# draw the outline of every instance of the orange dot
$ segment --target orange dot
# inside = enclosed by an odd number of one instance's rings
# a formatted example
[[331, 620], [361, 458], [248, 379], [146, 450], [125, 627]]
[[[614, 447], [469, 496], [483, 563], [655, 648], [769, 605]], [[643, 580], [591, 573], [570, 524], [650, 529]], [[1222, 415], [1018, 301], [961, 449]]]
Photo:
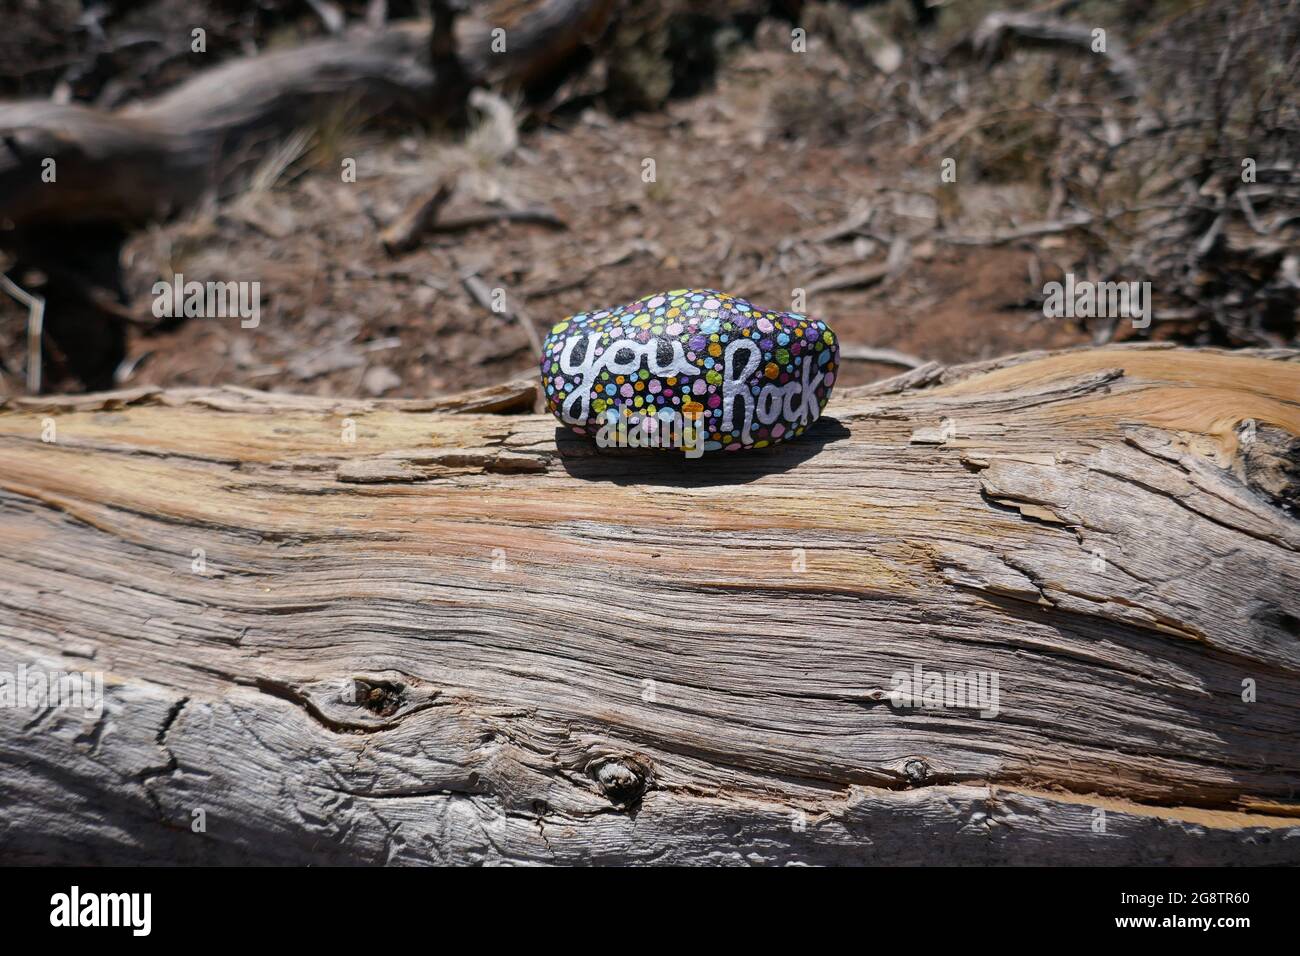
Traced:
[[765, 376], [770, 379], [775, 379], [779, 373], [779, 367], [774, 363], [769, 362], [764, 369]]

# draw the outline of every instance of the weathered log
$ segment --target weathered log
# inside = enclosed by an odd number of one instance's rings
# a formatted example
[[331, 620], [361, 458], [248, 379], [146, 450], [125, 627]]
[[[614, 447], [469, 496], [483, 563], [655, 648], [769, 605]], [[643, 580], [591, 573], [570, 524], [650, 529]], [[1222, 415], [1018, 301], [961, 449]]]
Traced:
[[[888, 383], [840, 392], [807, 438], [772, 449], [700, 458], [601, 451], [538, 415], [483, 413], [531, 405], [531, 382], [444, 402], [334, 401], [217, 388], [10, 400], [0, 413], [0, 666], [106, 672], [103, 715], [54, 708], [0, 711], [0, 854], [6, 861], [557, 862], [1300, 863], [1300, 573], [1297, 483], [1300, 467], [1300, 352], [1239, 353], [1132, 347], [1021, 356], [979, 366], [918, 368]], [[889, 694], [918, 665], [929, 671], [998, 675], [997, 714], [910, 706]]]
[[[368, 116], [398, 107], [419, 116], [444, 116], [449, 103], [459, 102], [468, 83], [520, 88], [545, 74], [601, 29], [612, 9], [612, 0], [548, 0], [526, 5], [498, 22], [457, 21], [460, 55], [450, 69], [447, 50], [439, 46], [443, 76], [435, 66], [430, 22], [408, 22], [377, 31], [365, 29], [289, 49], [233, 60], [200, 73], [165, 95], [109, 113], [73, 103], [37, 102], [0, 103], [0, 219], [20, 229], [26, 225], [97, 221], [132, 223], [152, 220], [188, 203], [222, 180], [233, 154], [242, 159], [282, 137], [346, 104]], [[505, 48], [494, 50], [492, 29], [505, 30]], [[45, 181], [45, 161], [53, 159], [56, 182]]]
[[[79, 378], [90, 388], [112, 387], [114, 373], [125, 353], [124, 304], [119, 263], [121, 246], [131, 227], [167, 217], [212, 190], [225, 191], [282, 139], [345, 112], [364, 118], [400, 110], [409, 115], [455, 121], [463, 112], [467, 88], [478, 83], [518, 89], [534, 82], [599, 33], [613, 9], [613, 0], [541, 0], [502, 11], [496, 5], [485, 12], [493, 20], [457, 19], [455, 47], [446, 36], [435, 42], [431, 23], [417, 20], [380, 30], [363, 29], [293, 48], [230, 61], [198, 74], [162, 96], [110, 112], [81, 105], [46, 101], [0, 104], [0, 250], [12, 253], [14, 274], [45, 274], [46, 328]], [[440, 5], [444, 26], [451, 25], [447, 5]]]

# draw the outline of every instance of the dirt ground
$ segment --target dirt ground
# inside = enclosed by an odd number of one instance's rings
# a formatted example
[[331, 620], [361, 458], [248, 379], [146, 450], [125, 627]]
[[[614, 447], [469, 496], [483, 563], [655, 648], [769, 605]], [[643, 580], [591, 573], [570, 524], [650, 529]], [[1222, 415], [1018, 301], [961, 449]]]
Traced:
[[[592, 107], [517, 135], [512, 121], [488, 117], [467, 136], [451, 138], [419, 129], [362, 133], [343, 124], [286, 150], [256, 188], [135, 235], [124, 250], [130, 308], [143, 324], [130, 330], [127, 358], [115, 376], [118, 386], [225, 384], [332, 395], [424, 396], [490, 384], [534, 370], [534, 359], [522, 321], [531, 321], [542, 333], [565, 315], [680, 287], [712, 287], [786, 310], [802, 288], [806, 311], [829, 322], [847, 346], [889, 347], [930, 361], [957, 362], [1090, 340], [1078, 323], [1044, 319], [1032, 298], [1050, 264], [1028, 246], [964, 247], [934, 242], [935, 226], [971, 231], [1041, 218], [1045, 197], [1026, 186], [973, 182], [945, 196], [936, 171], [886, 139], [876, 144], [824, 135], [793, 135], [772, 104], [792, 88], [813, 88], [842, 69], [833, 50], [814, 46], [805, 57], [791, 57], [777, 30], [723, 62], [713, 87], [661, 110], [619, 118]], [[153, 283], [177, 274], [199, 279], [260, 281], [263, 313], [257, 329], [242, 329], [238, 319], [194, 319], [150, 329]], [[414, 250], [394, 257], [384, 250], [379, 232], [444, 179], [455, 180], [455, 192], [442, 217], [501, 208], [545, 208], [564, 223], [497, 222], [428, 237]], [[26, 311], [5, 297], [0, 303], [1, 389], [20, 391]], [[461, 281], [470, 272], [503, 293], [511, 314], [496, 314], [475, 301]], [[848, 386], [902, 371], [896, 366], [849, 360], [841, 379]], [[46, 391], [78, 388], [52, 352], [45, 357]], [[844, 277], [889, 262], [893, 250], [898, 267], [842, 289]], [[835, 238], [825, 232], [872, 209], [866, 224]], [[357, 162], [357, 182], [342, 182], [341, 163], [350, 156]], [[655, 161], [655, 182], [643, 181], [647, 159]]]

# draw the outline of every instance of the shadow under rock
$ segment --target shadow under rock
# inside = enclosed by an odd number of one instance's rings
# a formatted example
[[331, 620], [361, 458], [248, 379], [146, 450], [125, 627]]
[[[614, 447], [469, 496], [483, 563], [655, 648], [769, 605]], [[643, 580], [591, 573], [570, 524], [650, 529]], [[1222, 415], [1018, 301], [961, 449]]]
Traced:
[[556, 427], [555, 439], [563, 467], [570, 476], [588, 481], [607, 481], [617, 485], [644, 484], [674, 487], [701, 487], [747, 483], [765, 475], [787, 471], [818, 454], [825, 445], [847, 438], [851, 432], [834, 417], [823, 416], [798, 439], [764, 448], [737, 452], [707, 452], [695, 459], [688, 458], [681, 450], [599, 448], [591, 438], [578, 435], [563, 427]]

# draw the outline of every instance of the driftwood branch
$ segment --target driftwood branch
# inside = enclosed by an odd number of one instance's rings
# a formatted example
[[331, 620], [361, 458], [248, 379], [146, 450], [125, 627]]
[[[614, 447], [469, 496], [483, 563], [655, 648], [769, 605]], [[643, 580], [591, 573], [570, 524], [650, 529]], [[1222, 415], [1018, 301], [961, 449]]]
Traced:
[[[541, 416], [486, 413], [531, 406], [532, 382], [437, 402], [336, 401], [221, 388], [11, 400], [0, 414], [0, 671], [23, 666], [105, 673], [104, 713], [5, 710], [0, 721], [0, 848], [9, 862], [946, 862], [1299, 863], [1300, 549], [1300, 363], [1296, 352], [1241, 354], [1153, 347], [1030, 355], [969, 368], [926, 366], [879, 385], [841, 391], [807, 438], [769, 450], [699, 459], [602, 452]], [[997, 674], [997, 714], [909, 706], [890, 696], [897, 673]]]
[[987, 64], [1005, 59], [1012, 50], [1018, 47], [1070, 52], [1080, 56], [1099, 55], [1106, 69], [1126, 95], [1138, 95], [1145, 89], [1141, 72], [1127, 48], [1114, 37], [1109, 38], [1103, 52], [1094, 52], [1097, 42], [1092, 26], [1068, 21], [1034, 12], [995, 11], [986, 15], [967, 39], [958, 45], [960, 50], [973, 52]]
[[[463, 102], [465, 90], [478, 83], [513, 88], [535, 81], [585, 42], [604, 24], [613, 7], [612, 0], [546, 0], [530, 6], [514, 21], [495, 24], [450, 16], [453, 4], [440, 4], [444, 26], [454, 19], [458, 37], [435, 38], [430, 22], [410, 22], [377, 31], [368, 28], [289, 49], [231, 61], [201, 73], [160, 97], [112, 112], [67, 103], [23, 102], [0, 105], [0, 218], [15, 224], [97, 221], [136, 222], [152, 220], [192, 201], [228, 174], [231, 156], [243, 157], [345, 104], [367, 116], [398, 108], [419, 116], [443, 116]], [[507, 30], [507, 51], [493, 52], [491, 29]], [[42, 181], [43, 161], [56, 160], [57, 181]]]
[[[467, 91], [479, 84], [520, 89], [549, 72], [597, 34], [613, 10], [613, 0], [538, 0], [491, 24], [455, 15], [461, 3], [449, 0], [435, 4], [436, 25], [422, 20], [380, 29], [368, 27], [294, 48], [233, 60], [202, 72], [160, 97], [113, 111], [53, 101], [0, 103], [0, 246], [15, 253], [15, 272], [31, 269], [47, 275], [58, 289], [46, 292], [46, 328], [79, 378], [91, 388], [108, 387], [125, 352], [123, 297], [119, 262], [121, 245], [130, 228], [171, 215], [211, 191], [226, 192], [239, 187], [245, 173], [289, 138], [301, 146], [314, 126], [340, 114], [364, 120], [389, 111], [454, 122], [464, 115]], [[444, 223], [453, 231], [502, 218], [555, 220], [543, 212], [519, 211]], [[506, 49], [493, 49], [493, 29], [506, 30]], [[418, 241], [417, 231], [396, 238], [398, 247]]]
[[928, 363], [924, 360], [898, 350], [887, 348], [856, 345], [841, 345], [841, 359], [872, 362], [914, 369], [922, 367]]

